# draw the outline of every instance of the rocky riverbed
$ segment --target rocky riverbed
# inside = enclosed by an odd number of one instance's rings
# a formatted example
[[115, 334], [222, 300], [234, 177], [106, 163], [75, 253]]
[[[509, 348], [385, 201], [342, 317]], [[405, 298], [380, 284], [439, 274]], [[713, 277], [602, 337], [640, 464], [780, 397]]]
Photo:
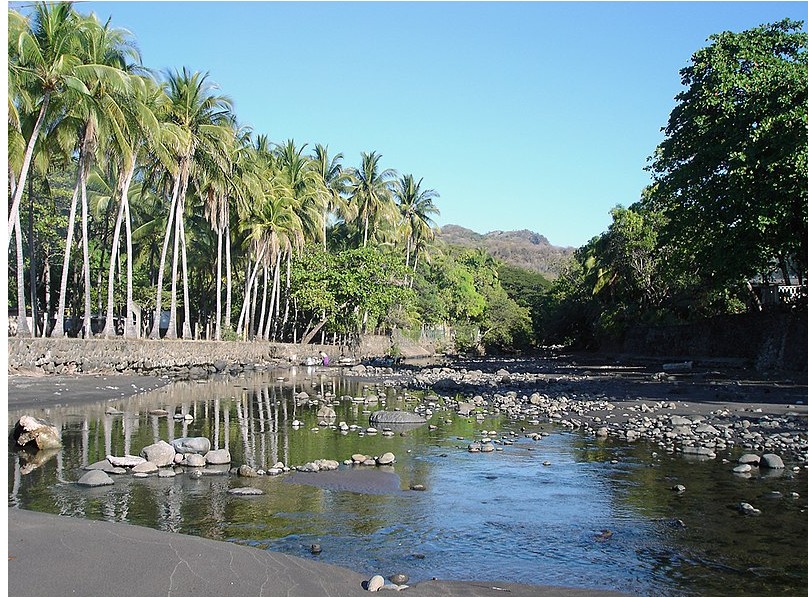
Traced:
[[390, 368], [355, 366], [350, 373], [380, 383], [433, 392], [459, 416], [484, 418], [492, 414], [503, 414], [515, 421], [551, 422], [568, 429], [580, 430], [600, 438], [616, 438], [626, 441], [648, 441], [664, 451], [699, 458], [728, 458], [736, 451], [775, 455], [795, 467], [808, 462], [808, 382], [784, 375], [773, 378], [762, 378], [730, 361], [697, 363], [692, 361], [666, 362], [617, 361], [587, 357], [556, 356], [552, 358], [459, 360], [440, 366]]

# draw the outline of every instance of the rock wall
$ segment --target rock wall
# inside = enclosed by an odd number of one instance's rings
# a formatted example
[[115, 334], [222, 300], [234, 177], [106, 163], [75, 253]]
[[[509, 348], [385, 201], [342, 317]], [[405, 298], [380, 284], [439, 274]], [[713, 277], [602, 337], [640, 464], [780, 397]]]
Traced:
[[232, 342], [126, 339], [119, 338], [107, 339], [39, 338], [8, 338], [8, 373], [38, 370], [45, 373], [110, 372], [135, 372], [143, 374], [187, 374], [200, 375], [215, 371], [250, 369], [256, 366], [289, 362], [296, 362], [324, 351], [334, 360], [342, 356], [357, 358], [383, 356], [390, 353], [392, 342], [389, 336], [364, 336], [355, 351], [348, 346], [283, 344], [266, 342]]
[[628, 353], [661, 357], [730, 358], [746, 360], [759, 371], [785, 371], [808, 372], [808, 313], [794, 311], [789, 313], [766, 313], [725, 316], [687, 325], [638, 327], [629, 331], [621, 345], [608, 348]]

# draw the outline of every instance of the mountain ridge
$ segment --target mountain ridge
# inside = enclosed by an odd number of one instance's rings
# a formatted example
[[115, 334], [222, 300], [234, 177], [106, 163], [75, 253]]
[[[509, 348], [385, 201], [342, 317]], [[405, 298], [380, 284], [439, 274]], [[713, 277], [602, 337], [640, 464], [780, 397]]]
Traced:
[[572, 255], [575, 248], [552, 245], [544, 235], [527, 229], [507, 231], [496, 230], [486, 233], [478, 233], [470, 229], [454, 224], [445, 224], [441, 229], [438, 239], [447, 245], [471, 248], [483, 248], [493, 257], [507, 264], [538, 272], [552, 279], [558, 276], [564, 265]]

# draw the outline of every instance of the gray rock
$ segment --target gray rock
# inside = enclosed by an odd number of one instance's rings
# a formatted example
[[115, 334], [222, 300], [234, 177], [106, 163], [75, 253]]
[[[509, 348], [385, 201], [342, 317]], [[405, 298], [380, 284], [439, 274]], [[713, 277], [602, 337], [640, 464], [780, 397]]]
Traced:
[[370, 592], [378, 592], [385, 583], [384, 578], [380, 575], [375, 575], [367, 581], [367, 590]]
[[185, 466], [192, 467], [203, 467], [207, 464], [204, 456], [194, 453], [186, 454], [183, 463]]
[[258, 475], [257, 471], [252, 467], [246, 464], [242, 464], [238, 469], [238, 476], [243, 477], [249, 477], [247, 478], [257, 477]]
[[317, 412], [317, 417], [323, 419], [332, 419], [336, 418], [336, 414], [335, 410], [331, 407], [323, 405], [319, 408]]
[[110, 455], [107, 455], [107, 459], [113, 466], [118, 467], [131, 468], [147, 461], [143, 458], [138, 456], [130, 455], [126, 455], [122, 457], [118, 457]]
[[404, 411], [388, 411], [380, 410], [372, 413], [370, 417], [370, 423], [375, 426], [384, 424], [395, 425], [413, 424], [418, 425], [426, 423], [426, 419], [417, 414]]
[[738, 460], [739, 464], [745, 464], [758, 465], [760, 462], [760, 456], [756, 454], [748, 453], [741, 456]]
[[693, 423], [691, 420], [685, 417], [677, 415], [674, 415], [670, 417], [671, 426], [672, 424], [674, 427], [681, 426], [689, 426]]
[[161, 478], [172, 478], [176, 476], [178, 474], [172, 469], [174, 468], [164, 468], [158, 470], [158, 477]]
[[251, 496], [262, 495], [265, 493], [263, 491], [257, 488], [251, 487], [238, 487], [236, 488], [232, 488], [228, 490], [228, 494], [240, 496]]
[[740, 464], [733, 468], [733, 472], [739, 474], [748, 473], [752, 470], [752, 466], [750, 464], [742, 463], [744, 464]]
[[17, 446], [30, 449], [35, 448], [39, 450], [57, 449], [62, 447], [59, 430], [44, 420], [27, 415], [23, 415], [15, 425], [12, 435], [13, 439]]
[[139, 464], [132, 468], [132, 473], [139, 473], [150, 474], [154, 473], [158, 471], [158, 467], [155, 463], [151, 462], [145, 462], [140, 464]]
[[114, 484], [114, 482], [107, 473], [101, 470], [92, 470], [84, 474], [78, 481], [79, 486], [94, 487], [110, 485]]
[[760, 461], [760, 465], [767, 468], [774, 469], [781, 469], [786, 468], [782, 459], [779, 455], [768, 453], [770, 454], [763, 454]]
[[173, 446], [162, 440], [158, 442], [145, 447], [141, 451], [140, 456], [159, 467], [164, 467], [173, 464], [176, 452]]
[[228, 449], [221, 449], [217, 450], [212, 450], [207, 453], [205, 457], [207, 464], [214, 465], [229, 464], [231, 461], [231, 455]]
[[105, 459], [83, 467], [83, 470], [102, 470], [108, 472], [115, 468], [109, 461]]
[[388, 452], [380, 456], [376, 460], [376, 464], [381, 466], [394, 464], [396, 459], [394, 453]]
[[761, 514], [761, 511], [750, 504], [745, 502], [741, 502], [738, 506], [738, 510], [743, 514], [747, 515], [756, 516]]
[[471, 403], [459, 403], [458, 406], [458, 415], [462, 417], [466, 417], [470, 415], [474, 411], [475, 405]]
[[184, 454], [200, 454], [204, 456], [211, 448], [210, 440], [204, 437], [186, 437], [173, 440], [171, 443], [177, 453]]
[[711, 449], [707, 447], [697, 446], [685, 446], [682, 450], [683, 454], [692, 456], [696, 456], [709, 458], [713, 458], [716, 456], [715, 452]]

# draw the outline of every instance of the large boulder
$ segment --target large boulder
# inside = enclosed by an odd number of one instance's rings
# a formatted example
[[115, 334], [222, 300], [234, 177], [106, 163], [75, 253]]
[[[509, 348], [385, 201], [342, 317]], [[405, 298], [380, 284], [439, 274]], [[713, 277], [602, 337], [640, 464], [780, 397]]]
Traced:
[[58, 449], [62, 447], [59, 430], [48, 422], [29, 415], [23, 415], [16, 424], [12, 432], [12, 439], [14, 444], [20, 448], [43, 450], [47, 450]]
[[178, 454], [199, 454], [204, 456], [210, 450], [211, 446], [210, 440], [204, 437], [186, 437], [174, 439], [171, 444]]
[[159, 467], [165, 467], [173, 464], [176, 452], [173, 446], [162, 440], [158, 442], [145, 447], [141, 450], [140, 456]]
[[216, 465], [229, 464], [231, 461], [231, 455], [228, 449], [219, 449], [217, 450], [212, 450], [207, 453], [205, 457], [207, 464], [212, 465]]
[[375, 426], [388, 425], [420, 425], [427, 422], [425, 418], [413, 413], [402, 411], [387, 411], [381, 410], [373, 412], [370, 416], [370, 423]]

